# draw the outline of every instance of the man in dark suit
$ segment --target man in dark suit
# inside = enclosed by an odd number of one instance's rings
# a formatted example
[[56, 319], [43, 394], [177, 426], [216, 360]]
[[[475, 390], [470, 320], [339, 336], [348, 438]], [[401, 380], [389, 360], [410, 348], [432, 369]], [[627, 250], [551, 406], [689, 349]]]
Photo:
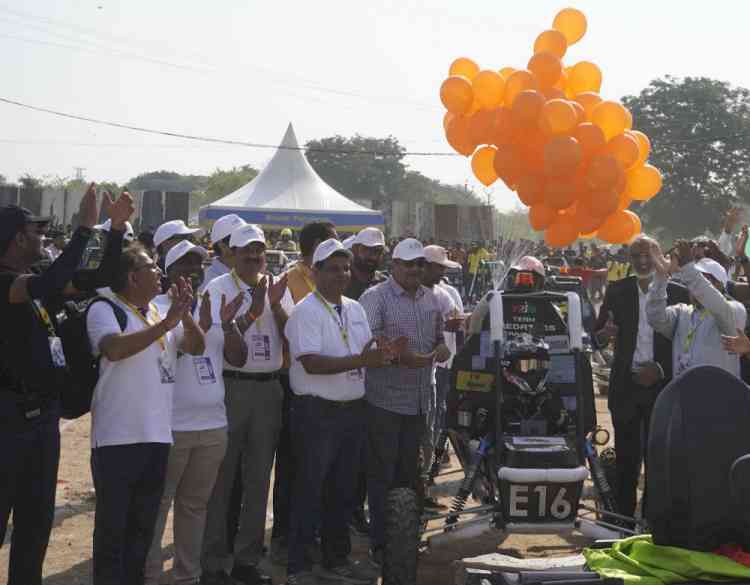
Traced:
[[[629, 252], [633, 275], [609, 284], [594, 330], [597, 343], [602, 347], [615, 338], [615, 354], [610, 376], [608, 404], [611, 413], [615, 436], [617, 482], [616, 493], [619, 513], [629, 517], [634, 517], [641, 460], [647, 465], [646, 458], [650, 417], [656, 397], [672, 376], [672, 348], [669, 340], [653, 331], [646, 317], [646, 298], [654, 270], [651, 247], [654, 240], [646, 236], [640, 236], [631, 244]], [[689, 301], [687, 289], [671, 282], [668, 286], [668, 305]]]

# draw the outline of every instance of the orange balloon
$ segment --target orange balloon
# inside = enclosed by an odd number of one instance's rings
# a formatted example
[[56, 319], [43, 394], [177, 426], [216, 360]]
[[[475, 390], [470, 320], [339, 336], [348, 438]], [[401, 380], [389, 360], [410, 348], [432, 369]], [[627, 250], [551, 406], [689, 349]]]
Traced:
[[595, 217], [604, 218], [617, 210], [619, 199], [617, 193], [613, 190], [608, 190], [592, 190], [584, 192], [580, 196], [579, 203], [585, 209], [588, 214]]
[[505, 80], [500, 73], [493, 70], [482, 70], [473, 78], [472, 83], [474, 94], [483, 109], [493, 109], [502, 105], [504, 99], [505, 85]]
[[596, 92], [584, 92], [576, 95], [575, 100], [578, 103], [582, 106], [585, 112], [587, 122], [592, 122], [591, 118], [593, 110], [597, 105], [603, 101], [601, 97]]
[[615, 190], [618, 195], [624, 185], [625, 174], [618, 160], [608, 154], [595, 155], [588, 168], [586, 178], [586, 182], [589, 188], [597, 190]]
[[596, 125], [589, 123], [579, 124], [574, 130], [573, 136], [580, 144], [582, 152], [582, 158], [586, 160], [590, 159], [597, 154], [603, 152], [607, 145], [603, 131]]
[[540, 116], [540, 128], [545, 132], [549, 134], [567, 134], [571, 132], [577, 124], [578, 117], [575, 109], [571, 106], [569, 102], [563, 99], [553, 99], [548, 101], [543, 105]]
[[563, 248], [568, 246], [574, 242], [578, 237], [579, 231], [575, 222], [566, 220], [566, 216], [562, 216], [545, 230], [544, 239], [548, 246], [552, 247]]
[[494, 146], [485, 146], [478, 149], [473, 155], [471, 163], [472, 170], [479, 181], [486, 186], [489, 186], [497, 180], [498, 176], [494, 169], [494, 161], [497, 150]]
[[568, 136], [562, 135], [551, 138], [545, 147], [544, 152], [544, 171], [547, 176], [556, 177], [573, 174], [581, 161], [582, 153], [581, 148], [577, 140]]
[[532, 72], [525, 70], [516, 70], [506, 79], [505, 96], [505, 106], [512, 107], [516, 97], [521, 91], [538, 89], [538, 83]]
[[568, 79], [568, 85], [575, 95], [586, 92], [599, 92], [601, 88], [602, 78], [602, 73], [598, 66], [593, 63], [586, 61], [582, 61], [573, 66]]
[[575, 203], [577, 195], [576, 186], [573, 179], [567, 179], [559, 178], [547, 182], [544, 192], [544, 203], [554, 209], [561, 210], [566, 209]]
[[628, 110], [626, 109], [627, 120], [626, 121], [626, 130], [632, 130], [633, 124], [633, 118], [632, 113]]
[[508, 108], [499, 108], [492, 111], [494, 115], [494, 121], [492, 125], [492, 135], [490, 139], [490, 143], [499, 146], [512, 144], [514, 139], [514, 128], [512, 122], [512, 116]]
[[560, 31], [552, 29], [542, 32], [536, 39], [534, 45], [534, 54], [547, 52], [552, 54], [561, 60], [567, 51], [568, 43], [564, 35]]
[[612, 101], [603, 101], [593, 108], [591, 121], [602, 129], [608, 141], [619, 134], [623, 133], [626, 129], [628, 118], [628, 113], [626, 109], [622, 104]]
[[470, 80], [479, 72], [479, 67], [472, 59], [462, 57], [454, 60], [450, 66], [449, 71], [449, 76], [463, 76]]
[[637, 139], [627, 134], [627, 132], [613, 137], [607, 144], [606, 151], [619, 161], [625, 171], [632, 169], [637, 163], [639, 155], [639, 147]]
[[443, 123], [444, 131], [447, 131], [447, 128], [450, 121], [451, 121], [454, 116], [455, 115], [450, 112], [445, 112], [443, 119]]
[[561, 72], [560, 78], [559, 78], [557, 83], [553, 87], [562, 91], [565, 92], [568, 82], [568, 74], [567, 69], [564, 68]]
[[519, 180], [526, 172], [522, 158], [518, 148], [512, 145], [508, 145], [497, 148], [493, 163], [493, 167], [498, 177], [502, 179], [509, 188], [513, 189]]
[[511, 67], [504, 67], [499, 70], [499, 72], [503, 77], [506, 81], [507, 81], [511, 74], [515, 72], [516, 70], [515, 68]]
[[568, 103], [573, 107], [576, 112], [577, 116], [577, 125], [582, 124], [586, 122], [586, 116], [585, 111], [582, 105], [577, 102], [572, 100], [568, 100]]
[[469, 136], [473, 143], [478, 144], [491, 144], [494, 136], [494, 127], [496, 119], [496, 114], [495, 110], [481, 110], [468, 117], [468, 130]]
[[544, 170], [544, 151], [546, 146], [547, 138], [538, 128], [533, 127], [529, 128], [517, 128], [516, 140], [525, 166], [529, 172], [537, 174], [542, 174]]
[[617, 210], [625, 210], [629, 207], [633, 200], [627, 194], [626, 190], [622, 190], [624, 191], [619, 195]]
[[446, 138], [451, 147], [457, 152], [465, 156], [471, 155], [477, 145], [471, 139], [469, 133], [469, 121], [466, 117], [460, 116], [454, 116], [448, 123], [446, 130]]
[[635, 137], [638, 142], [639, 148], [639, 157], [636, 163], [636, 167], [644, 165], [648, 158], [650, 154], [651, 146], [649, 138], [643, 132], [637, 131], [628, 131], [631, 136]]
[[604, 217], [599, 217], [592, 215], [588, 209], [587, 209], [582, 201], [576, 208], [573, 219], [580, 233], [587, 234], [594, 232], [602, 225], [605, 219]]
[[516, 192], [521, 202], [525, 205], [529, 207], [542, 203], [544, 199], [544, 190], [545, 184], [542, 176], [533, 174], [526, 174], [518, 179]]
[[540, 91], [545, 97], [547, 101], [555, 99], [565, 100], [565, 93], [561, 90], [554, 87], [545, 88]]
[[481, 105], [475, 95], [474, 98], [470, 107], [466, 113], [463, 115], [468, 116], [470, 116], [474, 114], [480, 110], [481, 109]]
[[625, 210], [625, 212], [630, 218], [634, 225], [634, 230], [633, 234], [630, 239], [636, 236], [642, 232], [642, 223], [638, 215], [631, 211]]
[[623, 244], [630, 240], [634, 234], [635, 226], [633, 221], [626, 211], [617, 211], [609, 215], [598, 231], [598, 237], [606, 242], [614, 244]]
[[527, 68], [533, 73], [537, 80], [541, 88], [549, 88], [555, 85], [561, 77], [562, 65], [560, 58], [550, 53], [545, 52], [536, 54], [529, 60]]
[[661, 172], [654, 166], [648, 164], [631, 170], [627, 175], [627, 181], [626, 192], [633, 200], [642, 201], [647, 201], [656, 195], [661, 189], [663, 183]]
[[538, 122], [542, 109], [545, 104], [545, 98], [539, 91], [533, 90], [524, 90], [518, 94], [513, 103], [511, 110], [513, 120], [516, 125], [524, 127], [535, 126]]
[[565, 8], [556, 15], [553, 22], [553, 29], [560, 31], [566, 39], [569, 46], [579, 41], [584, 35], [587, 29], [587, 23], [585, 15], [579, 10], [572, 8]]
[[595, 232], [585, 233], [580, 233], [579, 236], [580, 239], [589, 240], [594, 238], [597, 237], [598, 233], [597, 231], [593, 231]]
[[534, 230], [539, 231], [544, 230], [555, 222], [559, 215], [558, 211], [542, 203], [531, 206], [529, 210], [529, 223]]
[[440, 97], [443, 104], [448, 111], [455, 114], [462, 115], [467, 113], [471, 107], [474, 100], [474, 94], [471, 82], [468, 78], [461, 76], [451, 76], [444, 81], [440, 89]]

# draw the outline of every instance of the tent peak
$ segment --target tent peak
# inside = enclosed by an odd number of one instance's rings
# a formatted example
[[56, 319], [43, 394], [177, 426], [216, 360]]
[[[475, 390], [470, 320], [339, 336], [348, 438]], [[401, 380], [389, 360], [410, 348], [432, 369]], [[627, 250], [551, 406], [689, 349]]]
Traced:
[[285, 133], [280, 146], [284, 148], [294, 149], [298, 149], [299, 147], [298, 141], [291, 122], [290, 122]]

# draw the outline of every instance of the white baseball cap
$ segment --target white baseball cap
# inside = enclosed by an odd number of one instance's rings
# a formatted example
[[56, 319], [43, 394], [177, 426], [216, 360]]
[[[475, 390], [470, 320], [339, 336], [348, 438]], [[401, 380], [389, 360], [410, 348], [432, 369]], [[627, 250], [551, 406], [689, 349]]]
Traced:
[[313, 256], [313, 265], [326, 260], [331, 256], [335, 254], [341, 254], [351, 258], [353, 254], [340, 241], [334, 238], [330, 238], [319, 244], [316, 249]]
[[[125, 224], [125, 230], [124, 239], [128, 241], [133, 241], [135, 237], [134, 230], [130, 222], [126, 221]], [[93, 226], [93, 229], [98, 231], [109, 232], [111, 229], [112, 220], [108, 218], [104, 223]]]
[[707, 274], [719, 281], [723, 287], [726, 287], [729, 279], [726, 271], [723, 266], [714, 260], [709, 258], [703, 258], [696, 262], [695, 263], [695, 268], [702, 273]]
[[351, 250], [351, 248], [356, 238], [356, 235], [353, 235], [349, 237], [345, 239], [344, 239], [342, 243], [346, 249]]
[[197, 246], [186, 240], [180, 242], [169, 250], [166, 256], [165, 263], [165, 270], [169, 269], [170, 265], [189, 253], [197, 253], [205, 260], [208, 256], [208, 252], [202, 246]]
[[154, 246], [157, 247], [167, 240], [175, 236], [190, 235], [202, 231], [202, 228], [190, 228], [186, 226], [183, 220], [173, 220], [164, 223], [157, 229], [154, 235]]
[[444, 247], [437, 245], [430, 245], [425, 247], [423, 251], [425, 260], [429, 263], [438, 264], [446, 268], [460, 268], [461, 266], [459, 263], [449, 260], [447, 252]]
[[425, 257], [424, 250], [422, 243], [413, 238], [406, 238], [396, 245], [393, 251], [392, 258], [407, 261], [409, 261]]
[[361, 230], [355, 237], [351, 245], [363, 245], [367, 247], [385, 247], [385, 240], [383, 232], [377, 228], [373, 227], [368, 227]]
[[233, 248], [236, 247], [242, 248], [254, 242], [259, 242], [266, 245], [266, 241], [264, 233], [262, 229], [256, 225], [252, 224], [247, 224], [240, 227], [231, 233], [229, 246]]
[[236, 214], [228, 214], [216, 220], [212, 226], [211, 235], [211, 241], [213, 244], [224, 239], [232, 234], [237, 229], [248, 224]]

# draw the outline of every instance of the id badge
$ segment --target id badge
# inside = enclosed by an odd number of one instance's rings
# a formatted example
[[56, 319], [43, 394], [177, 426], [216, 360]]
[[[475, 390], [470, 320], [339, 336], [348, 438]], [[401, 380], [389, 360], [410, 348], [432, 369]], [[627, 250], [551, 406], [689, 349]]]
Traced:
[[165, 351], [163, 351], [158, 358], [158, 363], [161, 381], [161, 383], [166, 384], [174, 383], [175, 379], [173, 363]]
[[200, 385], [211, 385], [216, 383], [216, 375], [210, 357], [194, 357], [193, 361], [196, 375]]
[[270, 344], [270, 337], [267, 335], [251, 335], [251, 343], [252, 359], [255, 361], [270, 361], [271, 357]]
[[356, 369], [358, 370], [351, 370], [346, 372], [348, 381], [358, 383], [363, 381], [363, 375], [362, 370]]
[[61, 340], [59, 337], [48, 337], [49, 342], [50, 352], [54, 366], [57, 367], [66, 367], [66, 361]]

